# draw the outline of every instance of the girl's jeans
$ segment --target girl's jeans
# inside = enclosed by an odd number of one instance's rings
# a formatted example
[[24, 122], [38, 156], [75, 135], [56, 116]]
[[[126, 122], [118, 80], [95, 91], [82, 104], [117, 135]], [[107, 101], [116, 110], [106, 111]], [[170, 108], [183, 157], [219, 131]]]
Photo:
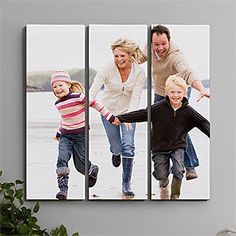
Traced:
[[134, 157], [135, 153], [134, 152], [135, 148], [134, 145], [134, 136], [136, 125], [135, 123], [132, 123], [132, 128], [131, 130], [127, 130], [124, 123], [122, 123], [118, 126], [116, 126], [110, 123], [102, 116], [101, 117], [102, 121], [107, 135], [110, 146], [110, 150], [112, 154], [116, 155], [121, 154], [123, 158], [124, 157]]
[[[193, 168], [199, 166], [199, 160], [198, 160], [196, 152], [192, 143], [191, 139], [189, 135], [188, 134], [186, 140], [187, 144], [187, 148], [185, 149], [184, 156], [184, 163], [185, 167], [189, 168]], [[154, 103], [162, 100], [166, 98], [157, 94], [155, 94], [154, 101]], [[191, 87], [189, 87], [187, 93], [187, 98], [189, 99], [191, 92]]]
[[[81, 134], [61, 135], [59, 142], [59, 153], [57, 163], [57, 168], [68, 167], [68, 163], [71, 157], [71, 155], [73, 155], [73, 159], [75, 167], [76, 167], [77, 171], [84, 175], [85, 173], [85, 134], [83, 133]], [[88, 169], [89, 169], [91, 164], [89, 161], [88, 165]]]

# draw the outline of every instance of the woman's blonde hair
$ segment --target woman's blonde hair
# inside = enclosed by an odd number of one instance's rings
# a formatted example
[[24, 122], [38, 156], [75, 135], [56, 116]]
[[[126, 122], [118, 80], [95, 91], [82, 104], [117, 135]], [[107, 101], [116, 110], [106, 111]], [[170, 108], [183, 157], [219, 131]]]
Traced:
[[147, 60], [147, 56], [143, 53], [141, 49], [140, 49], [138, 44], [132, 40], [127, 38], [121, 38], [117, 40], [111, 45], [112, 52], [113, 51], [118, 47], [120, 47], [133, 58], [136, 62], [140, 64]]
[[187, 89], [188, 87], [184, 79], [181, 77], [177, 75], [172, 75], [168, 77], [165, 84], [165, 92], [167, 93], [170, 89], [173, 84], [178, 86], [182, 88], [184, 92], [184, 96], [188, 95], [187, 94]]

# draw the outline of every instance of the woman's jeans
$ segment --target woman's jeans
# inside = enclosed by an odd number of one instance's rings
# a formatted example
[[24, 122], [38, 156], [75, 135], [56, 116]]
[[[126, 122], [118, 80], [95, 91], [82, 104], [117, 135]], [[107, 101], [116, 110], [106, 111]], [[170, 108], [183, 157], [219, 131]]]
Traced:
[[[189, 168], [193, 168], [199, 166], [199, 163], [196, 152], [193, 146], [191, 139], [189, 135], [187, 135], [186, 142], [187, 142], [187, 146], [185, 150], [184, 157], [184, 163], [185, 167]], [[154, 101], [154, 103], [162, 100], [166, 98], [157, 94], [155, 94]], [[187, 98], [189, 99], [191, 92], [191, 87], [189, 87], [187, 93]]]
[[[57, 168], [63, 170], [64, 167], [68, 167], [68, 164], [71, 157], [71, 155], [73, 155], [73, 159], [75, 167], [76, 167], [77, 171], [84, 175], [85, 173], [85, 135], [83, 132], [82, 134], [62, 135], [61, 136], [59, 141], [59, 145], [58, 150], [59, 148], [59, 153], [57, 163]], [[89, 169], [91, 164], [89, 161], [88, 165], [88, 169]]]
[[133, 158], [135, 154], [134, 149], [135, 151], [134, 142], [134, 136], [136, 125], [135, 123], [132, 123], [132, 129], [128, 130], [125, 126], [125, 123], [122, 123], [118, 126], [113, 125], [102, 116], [101, 117], [102, 121], [107, 135], [110, 146], [110, 150], [112, 154], [116, 155], [121, 154], [123, 158], [124, 157]]

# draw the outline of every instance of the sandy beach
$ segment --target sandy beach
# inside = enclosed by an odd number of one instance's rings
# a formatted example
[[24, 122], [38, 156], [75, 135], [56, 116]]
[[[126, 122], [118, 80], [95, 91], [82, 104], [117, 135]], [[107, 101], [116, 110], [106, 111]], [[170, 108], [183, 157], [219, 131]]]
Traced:
[[[99, 165], [101, 171], [100, 172], [98, 181], [96, 186], [90, 189], [89, 199], [112, 199], [117, 200], [122, 199], [121, 189], [122, 171], [122, 167], [116, 168], [112, 166], [111, 159], [111, 154], [109, 150], [109, 145], [101, 121], [99, 121], [100, 115], [92, 109], [90, 109], [91, 130], [90, 131], [90, 160]], [[193, 129], [190, 134], [198, 155], [200, 162], [200, 166], [196, 168], [200, 178], [189, 181], [183, 180], [182, 188], [181, 199], [209, 199], [209, 141], [208, 137], [201, 133], [198, 129]], [[147, 162], [148, 164], [147, 158], [150, 158], [147, 152], [147, 123], [137, 123], [136, 133], [135, 137], [136, 147], [135, 163], [133, 168], [132, 187], [135, 193], [135, 196], [134, 200], [145, 200], [148, 196], [148, 185], [147, 178], [148, 174]], [[190, 104], [198, 111], [207, 118], [209, 119], [209, 100], [205, 98], [197, 103], [196, 101], [198, 93], [193, 90]], [[151, 176], [151, 190], [151, 199], [156, 200], [160, 199], [160, 194], [158, 182]], [[146, 105], [146, 90], [144, 90], [141, 103], [139, 108], [144, 108]], [[151, 164], [151, 170], [152, 168], [152, 162]]]
[[[59, 115], [54, 107], [55, 98], [51, 92], [36, 93], [27, 93], [27, 163], [26, 183], [27, 185], [27, 199], [39, 199], [56, 200], [55, 195], [58, 190], [57, 185], [56, 173], [57, 147], [58, 143], [52, 139], [59, 126]], [[113, 167], [111, 161], [111, 154], [109, 150], [109, 145], [100, 118], [100, 114], [96, 111], [90, 108], [90, 123], [89, 140], [90, 146], [89, 154], [91, 162], [99, 166], [99, 172], [97, 184], [92, 188], [89, 189], [89, 200], [118, 200], [122, 199], [121, 188], [122, 170], [121, 166], [117, 168]], [[209, 190], [209, 139], [197, 129], [193, 129], [190, 134], [198, 155], [200, 162], [200, 166], [196, 169], [200, 178], [189, 181], [183, 180], [181, 199], [209, 199], [210, 195]], [[147, 160], [149, 156], [147, 153], [147, 123], [137, 123], [135, 139], [136, 147], [136, 152], [132, 180], [132, 188], [135, 193], [134, 200], [147, 200], [148, 183]], [[85, 178], [75, 170], [72, 159], [69, 165], [71, 172], [70, 174], [69, 185], [68, 199], [73, 199], [83, 200], [85, 197]], [[191, 97], [190, 104], [203, 115], [209, 119], [209, 100], [205, 98], [196, 104], [196, 99], [198, 94], [194, 91]], [[160, 199], [158, 183], [152, 176], [152, 188], [151, 197], [154, 201]], [[146, 107], [146, 91], [144, 89], [140, 108]]]

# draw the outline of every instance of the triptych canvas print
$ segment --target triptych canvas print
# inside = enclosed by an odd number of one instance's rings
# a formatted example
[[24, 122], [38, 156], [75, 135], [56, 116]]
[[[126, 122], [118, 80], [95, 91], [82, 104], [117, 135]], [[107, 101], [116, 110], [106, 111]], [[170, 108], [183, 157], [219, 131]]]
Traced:
[[210, 122], [209, 118], [210, 82], [209, 25], [171, 25], [154, 22], [154, 25], [131, 25], [93, 24], [86, 27], [82, 25], [27, 25], [26, 30], [26, 127], [27, 148], [26, 165], [26, 198], [34, 200], [133, 200], [206, 200], [210, 198], [209, 186], [210, 180]]

